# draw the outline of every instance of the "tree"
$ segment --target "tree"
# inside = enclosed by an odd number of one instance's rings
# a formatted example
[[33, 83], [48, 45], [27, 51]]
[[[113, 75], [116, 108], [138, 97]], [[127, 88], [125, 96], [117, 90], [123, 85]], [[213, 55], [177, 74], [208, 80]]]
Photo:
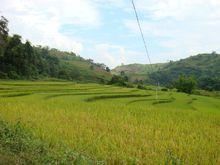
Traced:
[[7, 44], [5, 47], [4, 55], [3, 60], [5, 67], [4, 66], [3, 71], [7, 72], [12, 71], [18, 72], [23, 64], [23, 55], [24, 51], [23, 50], [23, 46], [21, 40], [21, 36], [17, 35], [13, 35], [12, 37], [9, 37]]
[[91, 64], [95, 62], [91, 59], [88, 59], [89, 63], [91, 63]]
[[92, 65], [90, 65], [90, 70], [94, 70], [94, 66]]
[[121, 76], [125, 76], [125, 72], [123, 71], [121, 71], [120, 74]]
[[198, 87], [205, 90], [212, 91], [217, 90], [215, 91], [220, 91], [220, 78], [214, 77], [213, 78], [209, 77], [202, 77], [204, 78], [200, 78], [198, 82]]
[[[4, 47], [5, 47], [8, 35], [8, 30], [9, 32], [8, 27], [8, 21], [5, 17], [1, 16], [0, 23], [0, 58], [2, 57], [4, 51]], [[0, 59], [0, 66], [1, 65], [2, 65], [1, 63], [2, 59]]]
[[24, 49], [23, 58], [23, 62], [21, 62], [25, 65], [20, 67], [21, 70], [22, 68], [22, 74], [27, 77], [36, 77], [38, 74], [37, 66], [37, 62], [36, 58], [37, 59], [33, 48], [30, 42], [29, 41], [25, 41], [27, 42], [23, 45]]
[[124, 81], [126, 82], [130, 81], [129, 80], [128, 76], [124, 75], [126, 76], [123, 76]]
[[126, 85], [123, 77], [115, 75], [114, 74], [111, 80], [110, 80], [108, 84], [110, 85], [115, 84], [122, 86], [125, 86]]
[[137, 80], [136, 78], [134, 81], [134, 84], [138, 84], [139, 82], [138, 78]]
[[5, 17], [1, 16], [0, 23], [0, 44], [3, 44], [4, 40], [5, 42], [8, 36], [9, 29], [8, 28], [8, 21]]
[[109, 72], [111, 71], [109, 67], [105, 67], [107, 68], [105, 69], [108, 73]]
[[214, 51], [210, 54], [215, 55], [216, 55], [218, 54]]
[[182, 92], [186, 93], [191, 94], [195, 88], [196, 84], [196, 82], [195, 78], [191, 76], [187, 78], [185, 75], [180, 75], [178, 81], [177, 79], [174, 83], [174, 87], [179, 91], [177, 92]]

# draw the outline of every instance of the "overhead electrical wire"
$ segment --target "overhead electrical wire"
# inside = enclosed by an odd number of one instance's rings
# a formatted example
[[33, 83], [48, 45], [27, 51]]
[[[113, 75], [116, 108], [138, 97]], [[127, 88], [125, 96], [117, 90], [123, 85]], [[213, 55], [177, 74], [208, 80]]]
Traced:
[[132, 1], [132, 3], [136, 18], [138, 24], [139, 30], [141, 34], [142, 40], [143, 41], [146, 53], [147, 56], [150, 64], [152, 68], [152, 65], [149, 53], [147, 46], [147, 45], [143, 32], [139, 18], [135, 4], [133, 0]]
[[[137, 22], [139, 29], [141, 35], [145, 50], [147, 57], [149, 61], [150, 67], [153, 73], [153, 68], [151, 60], [148, 49], [146, 40], [145, 39], [143, 31], [141, 25], [137, 10], [135, 5], [134, 0], [131, 0], [132, 4], [135, 14]], [[158, 99], [158, 93], [159, 81], [157, 81], [156, 95], [156, 99]]]

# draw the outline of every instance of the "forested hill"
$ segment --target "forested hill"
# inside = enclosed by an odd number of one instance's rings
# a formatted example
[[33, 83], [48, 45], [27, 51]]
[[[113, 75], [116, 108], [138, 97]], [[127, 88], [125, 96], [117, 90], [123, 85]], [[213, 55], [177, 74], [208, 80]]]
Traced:
[[31, 79], [54, 78], [79, 81], [94, 82], [104, 82], [111, 79], [110, 69], [103, 64], [94, 63], [93, 60], [89, 59], [88, 60], [81, 57], [72, 52], [68, 52], [60, 51], [56, 49], [51, 49], [47, 47], [38, 46], [34, 46], [28, 41], [22, 43], [22, 37], [18, 35], [9, 36], [7, 27], [8, 21], [3, 17], [1, 17], [0, 22], [0, 79]]
[[147, 83], [154, 83], [158, 81], [163, 85], [167, 85], [172, 84], [172, 81], [176, 79], [182, 74], [188, 76], [194, 76], [196, 79], [199, 87], [200, 87], [206, 86], [208, 89], [210, 85], [212, 89], [214, 85], [219, 86], [220, 82], [220, 54], [213, 52], [214, 53], [206, 54], [199, 54], [195, 56], [192, 56], [188, 58], [173, 62], [173, 61], [166, 63], [154, 66], [154, 71], [152, 72], [148, 72], [144, 73], [143, 70], [145, 68], [150, 68], [150, 66], [149, 65], [133, 64], [125, 66], [117, 67], [117, 68], [113, 70], [118, 74], [124, 70], [125, 74], [129, 76], [130, 80], [134, 80], [135, 78], [139, 78]]
[[129, 77], [130, 81], [141, 80], [146, 80], [147, 76], [151, 73], [161, 70], [167, 63], [160, 63], [156, 64], [152, 64], [152, 66], [151, 66], [147, 64], [134, 64], [124, 65], [118, 66], [112, 70], [112, 73], [117, 75], [121, 75], [122, 71], [123, 72]]

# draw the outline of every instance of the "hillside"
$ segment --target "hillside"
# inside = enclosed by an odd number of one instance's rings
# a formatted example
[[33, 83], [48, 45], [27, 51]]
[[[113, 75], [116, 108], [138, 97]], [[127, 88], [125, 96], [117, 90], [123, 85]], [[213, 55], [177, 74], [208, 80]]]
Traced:
[[60, 59], [61, 64], [67, 67], [73, 68], [78, 71], [79, 75], [79, 80], [90, 81], [96, 82], [105, 81], [109, 80], [112, 76], [110, 72], [108, 71], [107, 70], [108, 67], [104, 64], [96, 63], [92, 61], [94, 60], [88, 59], [84, 59], [83, 57], [79, 56], [72, 52], [68, 52], [60, 51], [56, 49], [51, 49], [50, 51], [50, 55], [53, 56], [58, 57], [56, 58]]
[[175, 62], [171, 62], [159, 71], [155, 72], [150, 75], [150, 79], [153, 80], [158, 80], [163, 84], [165, 85], [169, 83], [173, 80], [177, 78], [181, 74], [183, 74], [187, 76], [194, 76], [197, 80], [199, 84], [204, 79], [220, 79], [220, 54], [212, 53], [210, 54], [201, 54], [184, 59]]
[[[220, 78], [220, 55], [214, 52], [210, 54], [199, 54], [195, 56], [192, 56], [188, 58], [179, 60], [180, 61], [172, 61], [168, 63], [160, 64], [154, 64], [154, 71], [151, 72], [149, 71], [150, 65], [134, 64], [122, 66], [117, 67], [113, 70], [115, 74], [120, 74], [121, 71], [124, 71], [126, 75], [130, 77], [130, 80], [134, 81], [135, 79], [139, 78], [143, 80], [147, 83], [154, 83], [158, 80], [162, 85], [166, 85], [170, 84], [173, 80], [177, 79], [179, 75], [183, 74], [187, 76], [193, 76], [197, 79], [199, 86], [208, 81], [212, 81], [212, 85], [214, 80], [215, 82], [213, 83], [218, 83]], [[146, 69], [146, 71], [145, 72], [142, 70]]]
[[28, 41], [22, 43], [22, 37], [18, 35], [14, 35], [12, 36], [6, 36], [4, 43], [0, 45], [0, 79], [37, 79], [52, 78], [68, 80], [86, 82], [105, 82], [111, 79], [111, 75], [110, 71], [106, 65], [102, 64], [96, 63], [89, 59], [88, 60], [81, 57], [72, 52], [68, 52], [60, 51], [56, 49], [51, 49], [47, 47], [38, 46], [34, 46]]
[[145, 80], [147, 75], [148, 76], [151, 73], [161, 70], [165, 65], [168, 65], [165, 63], [152, 64], [152, 69], [150, 65], [146, 64], [136, 64], [136, 63], [134, 64], [124, 65], [118, 66], [112, 70], [112, 74], [119, 75], [123, 72], [129, 77], [131, 81], [140, 80]]
[[61, 79], [74, 81], [89, 82], [100, 82], [102, 83], [108, 81], [111, 77], [110, 69], [106, 65], [93, 62], [93, 60], [89, 59], [88, 60], [81, 57], [72, 52], [60, 51], [56, 49], [43, 46], [36, 46], [32, 45], [30, 41], [24, 41], [20, 35], [14, 34], [13, 36], [9, 36], [8, 21], [3, 15], [0, 19], [0, 79], [16, 79], [20, 80], [24, 79], [29, 80], [49, 78]]

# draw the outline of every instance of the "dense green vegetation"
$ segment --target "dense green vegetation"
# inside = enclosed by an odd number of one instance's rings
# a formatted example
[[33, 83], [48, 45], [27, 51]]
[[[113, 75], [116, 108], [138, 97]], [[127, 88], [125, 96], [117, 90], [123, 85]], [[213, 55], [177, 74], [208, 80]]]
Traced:
[[[0, 81], [0, 117], [5, 122], [1, 122], [0, 145], [1, 148], [0, 161], [19, 162], [30, 164], [30, 162], [43, 163], [47, 161], [49, 165], [55, 159], [58, 164], [64, 159], [73, 163], [78, 158], [98, 164], [145, 164], [219, 164], [220, 160], [219, 158], [220, 150], [219, 146], [220, 132], [220, 106], [219, 95], [210, 96], [192, 95], [170, 91], [159, 91], [157, 100], [155, 100], [155, 90], [140, 90], [133, 88], [124, 88], [113, 86], [93, 84], [79, 84], [71, 82], [46, 82]], [[20, 124], [16, 124], [18, 120]]]
[[[159, 81], [161, 85], [170, 87], [173, 83], [182, 74], [188, 77], [193, 76], [194, 76], [197, 81], [197, 87], [202, 89], [209, 90], [220, 90], [220, 55], [214, 52], [210, 54], [201, 54], [184, 59], [174, 62], [172, 61], [168, 63], [158, 65], [159, 67], [152, 72], [143, 73], [143, 71], [147, 66], [150, 70], [150, 65], [143, 65], [139, 64], [137, 68], [137, 64], [133, 64], [116, 68], [114, 71], [120, 74], [121, 71], [124, 71], [126, 75], [128, 75], [132, 81], [135, 81], [135, 79], [140, 79], [144, 81], [145, 83], [156, 84], [157, 81]], [[155, 67], [153, 64], [153, 68]]]
[[190, 94], [192, 94], [195, 89], [196, 84], [196, 80], [192, 77], [187, 78], [186, 76], [182, 75], [180, 75], [179, 79], [174, 82], [174, 86], [177, 90], [178, 92], [182, 92]]
[[[162, 70], [151, 74], [150, 77], [153, 80], [158, 80], [164, 85], [169, 85], [173, 80], [177, 79], [180, 74], [183, 74], [187, 76], [194, 76], [196, 79], [198, 83], [198, 87], [203, 88], [201, 89], [219, 90], [220, 88], [220, 83], [219, 85], [220, 77], [220, 55], [214, 52], [210, 54], [198, 54], [200, 55], [190, 57], [186, 59], [175, 62], [170, 62], [170, 64], [166, 65]], [[207, 80], [207, 79], [213, 83], [210, 84]]]
[[14, 124], [10, 124], [0, 119], [0, 160], [1, 164], [14, 164], [18, 165], [27, 164], [92, 164], [99, 163], [81, 154], [75, 152], [68, 147], [61, 144], [57, 146], [52, 145], [35, 136], [33, 130], [31, 130], [19, 121]]
[[61, 79], [82, 81], [105, 82], [111, 78], [110, 69], [103, 64], [94, 63], [92, 60], [86, 60], [72, 52], [63, 52], [56, 49], [49, 49], [48, 47], [34, 46], [28, 41], [23, 43], [21, 36], [18, 35], [8, 36], [7, 20], [3, 16], [0, 21], [0, 78], [5, 79], [41, 79], [47, 77], [51, 77]]

